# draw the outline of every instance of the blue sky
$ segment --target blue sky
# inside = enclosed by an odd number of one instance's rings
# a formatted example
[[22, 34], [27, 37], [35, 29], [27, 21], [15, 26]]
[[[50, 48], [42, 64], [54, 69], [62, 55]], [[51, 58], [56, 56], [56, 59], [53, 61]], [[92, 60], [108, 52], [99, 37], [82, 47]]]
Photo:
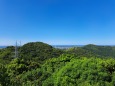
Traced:
[[16, 40], [20, 41], [21, 40], [23, 44], [32, 41], [41, 41], [50, 44], [77, 44], [75, 45], [84, 44], [92, 44], [115, 45], [115, 0], [0, 0], [0, 45], [14, 45]]

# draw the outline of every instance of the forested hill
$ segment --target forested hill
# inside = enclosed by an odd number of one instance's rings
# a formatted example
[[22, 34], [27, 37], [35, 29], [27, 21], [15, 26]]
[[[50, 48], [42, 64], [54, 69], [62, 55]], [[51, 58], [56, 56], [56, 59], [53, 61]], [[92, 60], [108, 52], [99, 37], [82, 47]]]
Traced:
[[78, 47], [67, 49], [57, 49], [45, 43], [39, 42], [31, 42], [26, 44], [21, 47], [18, 47], [18, 57], [14, 58], [14, 54], [15, 48], [14, 46], [9, 46], [3, 49], [0, 49], [0, 86], [115, 86], [115, 47], [109, 46], [98, 46], [90, 44], [83, 47]]
[[70, 54], [74, 54], [78, 56], [83, 56], [88, 57], [93, 56], [102, 58], [103, 56], [103, 58], [110, 57], [115, 57], [115, 46], [99, 46], [91, 44], [81, 47], [77, 47], [69, 49], [66, 51]]

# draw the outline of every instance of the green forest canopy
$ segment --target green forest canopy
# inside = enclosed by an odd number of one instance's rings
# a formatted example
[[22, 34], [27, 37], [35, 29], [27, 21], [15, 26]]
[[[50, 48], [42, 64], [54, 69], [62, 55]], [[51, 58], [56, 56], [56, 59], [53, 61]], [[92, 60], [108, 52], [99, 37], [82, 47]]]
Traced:
[[83, 47], [70, 48], [70, 49], [65, 50], [61, 49], [57, 49], [45, 43], [39, 42], [33, 42], [25, 44], [21, 47], [18, 48], [19, 52], [19, 57], [15, 58], [14, 58], [13, 54], [14, 50], [15, 50], [13, 46], [10, 46], [6, 48], [2, 49], [0, 49], [0, 85], [3, 86], [115, 86], [115, 47], [109, 46], [105, 46], [87, 45]]

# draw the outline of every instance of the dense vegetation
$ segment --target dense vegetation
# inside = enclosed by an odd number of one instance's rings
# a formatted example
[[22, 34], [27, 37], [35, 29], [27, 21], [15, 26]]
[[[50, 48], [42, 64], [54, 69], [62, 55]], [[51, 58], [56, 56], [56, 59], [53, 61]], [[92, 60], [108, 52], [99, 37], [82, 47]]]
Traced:
[[68, 49], [56, 49], [49, 45], [41, 42], [32, 42], [26, 44], [21, 47], [18, 48], [19, 52], [17, 53], [19, 54], [17, 58], [14, 58], [14, 50], [15, 50], [13, 46], [10, 46], [6, 48], [2, 49], [0, 49], [0, 86], [115, 86], [115, 47], [107, 46], [98, 46], [90, 44], [83, 47], [72, 48]]

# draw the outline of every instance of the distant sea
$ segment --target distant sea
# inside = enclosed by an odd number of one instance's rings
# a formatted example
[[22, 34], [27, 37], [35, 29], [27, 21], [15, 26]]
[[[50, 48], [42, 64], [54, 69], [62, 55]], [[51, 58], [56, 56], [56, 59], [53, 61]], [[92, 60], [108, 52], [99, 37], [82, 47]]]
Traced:
[[0, 46], [0, 49], [8, 47], [6, 46]]

